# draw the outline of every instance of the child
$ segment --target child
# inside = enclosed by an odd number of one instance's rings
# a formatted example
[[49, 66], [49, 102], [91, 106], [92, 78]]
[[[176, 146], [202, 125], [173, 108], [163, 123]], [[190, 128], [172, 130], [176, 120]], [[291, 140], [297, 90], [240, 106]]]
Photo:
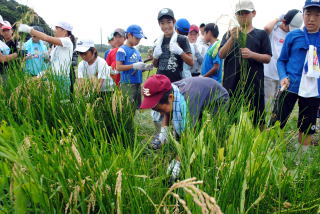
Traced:
[[119, 48], [120, 47], [124, 44], [125, 40], [125, 32], [123, 29], [119, 28], [115, 30], [113, 34], [113, 42], [114, 48], [111, 50], [110, 51], [106, 59], [107, 62], [110, 67], [111, 65], [112, 71], [112, 72], [111, 76], [118, 87], [120, 83], [120, 74], [116, 69], [116, 54]]
[[203, 61], [202, 68], [202, 75], [205, 77], [209, 77], [214, 79], [220, 83], [222, 82], [222, 62], [218, 54], [218, 52], [220, 45], [220, 41], [217, 39], [219, 35], [219, 30], [217, 25], [213, 23], [210, 23], [205, 26], [204, 32], [205, 30], [204, 38], [207, 43], [210, 43], [210, 46], [205, 56], [205, 60]]
[[77, 51], [82, 59], [78, 66], [78, 86], [80, 90], [85, 89], [85, 83], [84, 79], [90, 79], [93, 84], [95, 90], [99, 93], [103, 95], [113, 90], [113, 81], [110, 75], [110, 68], [107, 64], [106, 61], [99, 56], [97, 51], [92, 40], [80, 40], [77, 45], [75, 51]]
[[[221, 111], [222, 107], [228, 102], [229, 98], [228, 92], [215, 80], [208, 78], [199, 77], [189, 78], [173, 83], [164, 75], [153, 75], [144, 82], [143, 91], [144, 98], [140, 109], [152, 109], [163, 114], [164, 118], [161, 129], [161, 131], [157, 137], [152, 141], [151, 145], [153, 149], [160, 149], [162, 145], [167, 141], [169, 123], [172, 123], [174, 129], [177, 135], [181, 136], [185, 130], [187, 122], [187, 115], [190, 115], [193, 124], [201, 120], [202, 115], [202, 111], [208, 108], [212, 114], [215, 114], [219, 106], [219, 111]], [[178, 177], [180, 170], [180, 164], [179, 157], [171, 162], [169, 167], [169, 171], [172, 171], [172, 179], [174, 180]]]
[[182, 79], [183, 65], [184, 62], [191, 66], [193, 65], [193, 61], [190, 46], [188, 41], [186, 37], [181, 35], [176, 35], [174, 27], [176, 22], [172, 9], [164, 8], [159, 12], [158, 17], [158, 22], [161, 29], [163, 33], [157, 40], [153, 55], [154, 60], [153, 62], [154, 66], [158, 68], [157, 74], [162, 74], [168, 77], [172, 83], [173, 82], [178, 81]]
[[[251, 0], [242, 0], [237, 3], [235, 13], [241, 28], [234, 28], [232, 31], [225, 34], [222, 40], [219, 55], [224, 61], [224, 73], [223, 86], [228, 90], [231, 97], [240, 95], [237, 93], [242, 93], [249, 98], [250, 106], [254, 112], [254, 116], [253, 121], [255, 125], [259, 124], [262, 129], [265, 123], [263, 115], [265, 109], [264, 96], [264, 69], [263, 64], [269, 63], [272, 55], [270, 41], [267, 34], [264, 30], [260, 30], [253, 27], [252, 21], [256, 14], [254, 6]], [[242, 35], [242, 38], [246, 38], [246, 44], [241, 44], [237, 35]], [[241, 60], [246, 61], [248, 64], [247, 68], [242, 70], [241, 67], [246, 65], [240, 63]]]
[[[176, 31], [176, 32], [178, 35], [187, 36], [190, 29], [190, 24], [188, 20], [184, 18], [180, 18], [182, 19], [177, 20], [175, 25]], [[183, 65], [182, 79], [193, 77], [191, 75], [191, 68], [193, 67], [184, 62]], [[195, 51], [191, 47], [190, 43], [189, 43], [192, 56], [192, 59], [194, 59], [194, 53]]]
[[296, 29], [300, 28], [303, 22], [303, 16], [301, 11], [294, 9], [289, 11], [282, 17], [276, 19], [271, 22], [265, 26], [265, 30], [269, 35], [270, 40], [272, 49], [272, 53], [273, 55], [269, 64], [264, 64], [264, 78], [265, 100], [265, 104], [271, 104], [274, 96], [278, 90], [280, 85], [279, 77], [277, 69], [277, 61], [284, 43], [287, 33]]
[[190, 28], [188, 35], [188, 38], [190, 45], [193, 58], [193, 65], [191, 69], [191, 75], [194, 76], [199, 76], [201, 71], [201, 66], [203, 61], [203, 57], [201, 54], [201, 53], [203, 46], [199, 46], [197, 43], [197, 40], [199, 36], [199, 28], [195, 25], [191, 25]]
[[5, 38], [5, 42], [0, 41], [0, 69], [1, 81], [6, 81], [6, 71], [8, 67], [8, 63], [11, 61], [15, 60], [18, 56], [17, 47], [17, 43], [12, 40], [12, 34], [13, 36], [12, 28], [9, 22], [7, 21], [3, 21], [2, 17], [0, 15], [0, 23], [1, 35]]
[[75, 38], [72, 33], [73, 27], [69, 23], [65, 22], [60, 22], [55, 25], [54, 37], [47, 35], [44, 33], [36, 30], [29, 26], [25, 24], [20, 24], [18, 30], [19, 32], [23, 32], [28, 33], [32, 36], [36, 36], [39, 39], [47, 42], [55, 46], [54, 47], [51, 52], [50, 57], [51, 66], [53, 77], [59, 84], [63, 93], [69, 96], [70, 92], [71, 81], [70, 78], [70, 67], [71, 69], [73, 51], [75, 46]]
[[[32, 36], [24, 45], [24, 49], [27, 53], [26, 58], [26, 71], [32, 76], [36, 76], [43, 72], [47, 69], [47, 66], [46, 61], [49, 60], [49, 55], [48, 50], [46, 46], [43, 41], [39, 40], [36, 36]], [[40, 32], [44, 32], [42, 28], [38, 26], [34, 26], [33, 28], [38, 31]]]
[[141, 56], [139, 52], [134, 46], [137, 46], [142, 38], [146, 38], [140, 26], [136, 25], [131, 25], [127, 28], [126, 35], [126, 39], [127, 39], [126, 43], [119, 48], [116, 55], [116, 70], [120, 72], [120, 76], [121, 78], [120, 83], [120, 87], [124, 95], [126, 95], [134, 105], [134, 109], [138, 109], [141, 103], [141, 91], [142, 75], [142, 71], [148, 70], [152, 70], [152, 65], [148, 65], [142, 62]]
[[306, 152], [312, 143], [312, 135], [315, 133], [317, 112], [320, 104], [319, 93], [320, 89], [319, 80], [319, 65], [318, 56], [320, 56], [320, 1], [307, 0], [303, 9], [304, 30], [297, 30], [290, 32], [287, 36], [277, 64], [278, 71], [281, 82], [281, 86], [288, 87], [286, 93], [282, 93], [282, 98], [283, 105], [278, 119], [281, 121], [281, 127], [284, 127], [294, 107], [297, 100], [299, 105], [299, 116], [298, 121], [299, 135], [298, 140], [300, 145], [302, 145], [302, 151]]

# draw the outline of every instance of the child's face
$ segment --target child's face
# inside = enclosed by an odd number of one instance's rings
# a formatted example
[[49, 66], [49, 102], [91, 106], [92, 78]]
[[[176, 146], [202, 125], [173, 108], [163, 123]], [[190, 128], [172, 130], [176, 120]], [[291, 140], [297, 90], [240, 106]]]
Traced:
[[54, 33], [55, 37], [67, 37], [68, 34], [67, 31], [59, 27], [55, 27], [55, 29]]
[[196, 31], [193, 31], [188, 34], [188, 38], [190, 43], [195, 43], [196, 42], [199, 35]]
[[87, 52], [80, 52], [80, 57], [85, 61], [89, 63], [91, 63], [93, 60], [94, 62], [95, 56], [94, 52], [88, 50]]
[[160, 27], [165, 36], [171, 36], [174, 32], [174, 27], [175, 21], [171, 19], [164, 18], [159, 21], [159, 23]]
[[252, 25], [252, 19], [255, 17], [256, 13], [255, 11], [251, 12], [246, 10], [241, 10], [243, 11], [240, 11], [236, 13], [236, 17], [240, 25], [240, 26], [244, 28], [249, 26]]
[[4, 39], [7, 41], [12, 39], [13, 31], [10, 29], [6, 29], [2, 30], [2, 33], [1, 33]]
[[119, 35], [115, 35], [114, 37], [114, 41], [116, 46], [119, 47], [123, 45], [125, 40], [125, 37], [122, 36], [118, 34]]
[[303, 17], [304, 19], [304, 23], [307, 30], [311, 33], [318, 32], [320, 27], [320, 8], [313, 7], [305, 9]]
[[212, 37], [213, 37], [210, 31], [206, 32], [205, 30], [204, 33], [204, 40], [206, 43], [210, 42]]
[[128, 36], [128, 42], [133, 46], [137, 46], [139, 43], [141, 39], [136, 37], [129, 33]]

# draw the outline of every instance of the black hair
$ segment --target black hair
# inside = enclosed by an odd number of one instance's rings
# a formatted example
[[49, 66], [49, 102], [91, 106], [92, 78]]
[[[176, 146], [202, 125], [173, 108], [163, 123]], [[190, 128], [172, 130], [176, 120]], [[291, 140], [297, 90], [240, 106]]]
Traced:
[[182, 32], [177, 28], [176, 28], [178, 32], [178, 34], [186, 36], [188, 36], [188, 32]]
[[96, 49], [97, 48], [91, 47], [90, 47], [88, 51], [92, 52], [94, 55], [96, 59], [98, 57], [98, 53]]
[[160, 21], [164, 19], [172, 20], [174, 23], [176, 20], [174, 18], [168, 15], [166, 15], [162, 16], [159, 20], [158, 18], [158, 23], [162, 22]]
[[76, 47], [76, 39], [74, 35], [73, 35], [71, 31], [67, 31], [68, 35], [68, 36], [71, 40], [71, 41], [73, 44], [73, 51]]
[[219, 30], [217, 25], [213, 23], [210, 23], [206, 25], [204, 31], [207, 32], [211, 32], [213, 36], [213, 37], [218, 38], [219, 34]]
[[311, 6], [306, 8], [305, 9], [304, 7], [303, 12], [308, 11], [315, 11], [319, 13], [320, 11], [320, 7], [316, 6]]
[[174, 93], [173, 92], [173, 89], [171, 89], [165, 93], [162, 97], [159, 102], [159, 104], [169, 104], [169, 98], [170, 94]]
[[204, 23], [201, 23], [200, 26], [200, 28], [202, 28], [206, 26]]

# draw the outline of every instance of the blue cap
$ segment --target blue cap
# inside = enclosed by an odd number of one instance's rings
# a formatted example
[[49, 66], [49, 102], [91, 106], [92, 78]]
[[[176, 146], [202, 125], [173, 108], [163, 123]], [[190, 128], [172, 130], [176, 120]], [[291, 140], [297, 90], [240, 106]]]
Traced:
[[141, 39], [142, 38], [148, 39], [147, 38], [144, 34], [141, 27], [137, 25], [130, 25], [127, 29], [126, 33], [130, 33], [131, 34], [137, 38]]
[[306, 9], [308, 7], [313, 7], [311, 6], [320, 7], [320, 0], [306, 0], [305, 4], [303, 8], [304, 9]]
[[181, 32], [186, 33], [188, 33], [190, 28], [190, 24], [188, 20], [184, 18], [180, 18], [182, 19], [177, 20], [176, 24], [176, 28]]

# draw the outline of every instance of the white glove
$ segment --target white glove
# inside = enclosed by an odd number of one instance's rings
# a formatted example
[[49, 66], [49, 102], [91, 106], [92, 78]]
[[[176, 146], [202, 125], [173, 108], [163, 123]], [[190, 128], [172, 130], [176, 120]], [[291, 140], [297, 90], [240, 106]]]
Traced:
[[162, 127], [161, 126], [161, 130], [159, 134], [159, 140], [162, 142], [160, 143], [165, 143], [167, 140], [169, 134], [168, 131], [169, 133], [169, 128], [166, 126]]
[[133, 64], [133, 69], [136, 70], [141, 70], [145, 67], [145, 63], [142, 62], [138, 62]]
[[30, 33], [33, 28], [28, 25], [24, 24], [20, 24], [18, 28], [18, 32]]
[[181, 47], [178, 47], [180, 46], [176, 43], [170, 43], [170, 47], [168, 48], [170, 48], [170, 52], [171, 52], [178, 55], [182, 55], [184, 51], [183, 51]]
[[283, 21], [285, 16], [284, 14], [281, 14], [278, 18], [279, 21]]
[[157, 45], [154, 50], [153, 53], [153, 58], [158, 59], [159, 59], [159, 58], [162, 54], [162, 50], [161, 45]]
[[150, 70], [149, 71], [153, 69], [153, 64], [145, 64], [145, 68], [142, 70], [148, 70], [146, 71]]

